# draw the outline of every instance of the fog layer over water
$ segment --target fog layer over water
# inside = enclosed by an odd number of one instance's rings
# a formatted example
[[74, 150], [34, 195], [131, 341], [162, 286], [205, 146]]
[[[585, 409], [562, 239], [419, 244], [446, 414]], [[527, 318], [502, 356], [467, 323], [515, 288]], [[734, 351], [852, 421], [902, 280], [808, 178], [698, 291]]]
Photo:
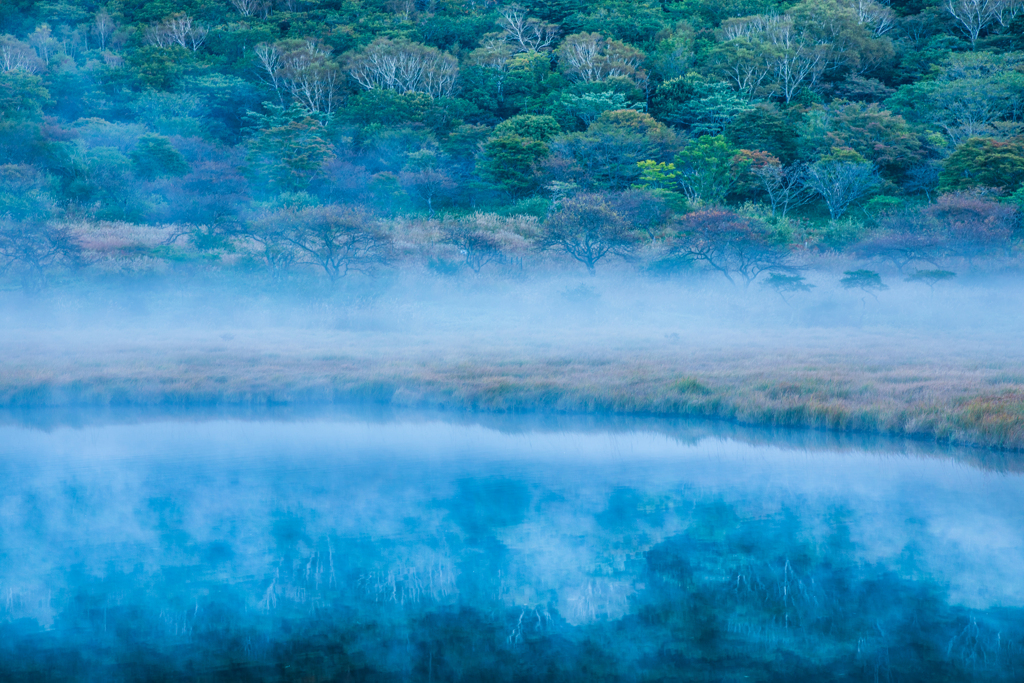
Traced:
[[748, 443], [717, 436], [679, 440], [638, 421], [628, 430], [552, 431], [530, 427], [504, 431], [407, 414], [383, 421], [336, 414], [293, 421], [151, 419], [147, 421], [38, 428], [10, 422], [0, 431], [0, 674], [13, 680], [111, 680], [158, 676], [194, 680], [478, 680], [483, 676], [508, 680], [825, 680], [1018, 680], [1024, 663], [1024, 476], [972, 468], [948, 457], [909, 457], [897, 447], [838, 451]]

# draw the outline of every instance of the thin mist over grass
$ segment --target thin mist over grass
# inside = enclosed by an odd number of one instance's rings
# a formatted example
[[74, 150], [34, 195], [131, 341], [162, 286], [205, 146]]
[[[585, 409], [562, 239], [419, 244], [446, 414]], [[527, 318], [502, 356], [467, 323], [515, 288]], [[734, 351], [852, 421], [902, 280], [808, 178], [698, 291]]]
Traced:
[[7, 290], [0, 298], [0, 321], [3, 325], [0, 401], [6, 406], [330, 403], [364, 401], [399, 406], [510, 412], [608, 413], [707, 416], [754, 424], [879, 432], [1012, 449], [1024, 447], [1024, 350], [1020, 344], [1024, 290], [1012, 275], [965, 275], [931, 288], [883, 273], [886, 291], [849, 290], [839, 284], [850, 263], [822, 261], [803, 275], [811, 290], [780, 294], [758, 281], [746, 288], [697, 270], [668, 276], [646, 275], [625, 264], [602, 268], [597, 275], [508, 268], [478, 275], [407, 269], [347, 278], [333, 285], [314, 279], [266, 280], [195, 270], [190, 277], [92, 278], [31, 293]]

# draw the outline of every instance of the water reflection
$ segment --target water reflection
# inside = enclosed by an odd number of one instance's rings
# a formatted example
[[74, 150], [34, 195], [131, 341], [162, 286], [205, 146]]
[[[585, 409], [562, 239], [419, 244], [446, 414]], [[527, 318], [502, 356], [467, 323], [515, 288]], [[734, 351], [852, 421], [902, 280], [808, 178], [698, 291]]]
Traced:
[[0, 432], [0, 680], [764, 680], [1022, 680], [1024, 662], [1024, 478], [1012, 472], [989, 472], [946, 457], [907, 457], [902, 450], [795, 447], [780, 436], [773, 445], [714, 436], [706, 425], [684, 437], [644, 422], [578, 431], [551, 430], [525, 422], [515, 429], [405, 417], [387, 420], [335, 415], [310, 420], [104, 421], [35, 425], [9, 421]]

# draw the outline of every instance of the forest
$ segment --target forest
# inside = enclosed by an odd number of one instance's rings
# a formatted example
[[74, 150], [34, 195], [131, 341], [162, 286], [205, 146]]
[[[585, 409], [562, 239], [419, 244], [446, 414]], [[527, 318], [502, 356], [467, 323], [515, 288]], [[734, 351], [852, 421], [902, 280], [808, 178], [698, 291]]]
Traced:
[[874, 295], [896, 279], [933, 287], [971, 269], [1014, 270], [1019, 258], [1024, 174], [1024, 4], [1018, 0], [840, 0], [524, 1], [515, 5], [482, 0], [6, 0], [0, 7], [0, 270], [9, 288], [36, 289], [83, 272], [132, 276], [190, 267], [260, 274], [276, 280], [304, 271], [331, 282], [403, 263], [443, 275], [541, 266], [591, 274], [613, 262], [655, 274], [701, 268], [742, 288], [757, 280], [787, 297], [811, 288], [801, 272], [823, 254], [845, 258], [842, 286]]

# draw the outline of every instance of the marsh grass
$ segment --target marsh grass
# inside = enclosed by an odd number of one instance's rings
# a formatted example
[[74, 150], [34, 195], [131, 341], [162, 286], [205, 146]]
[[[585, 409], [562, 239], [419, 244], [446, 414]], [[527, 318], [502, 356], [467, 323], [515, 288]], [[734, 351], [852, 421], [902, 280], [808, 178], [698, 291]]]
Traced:
[[345, 332], [242, 332], [225, 335], [137, 335], [128, 342], [87, 344], [73, 337], [19, 335], [3, 345], [0, 372], [0, 406], [227, 405], [327, 404], [361, 402], [395, 406], [505, 413], [605, 414], [704, 417], [751, 425], [885, 434], [1010, 450], [1024, 450], [1024, 359], [1012, 355], [987, 353], [982, 343], [970, 349], [890, 337], [884, 344], [865, 333], [839, 354], [823, 339], [809, 337], [800, 343], [682, 344], [626, 342], [594, 352], [572, 345], [491, 344], [483, 347], [473, 338], [459, 345], [427, 338], [402, 341]]

